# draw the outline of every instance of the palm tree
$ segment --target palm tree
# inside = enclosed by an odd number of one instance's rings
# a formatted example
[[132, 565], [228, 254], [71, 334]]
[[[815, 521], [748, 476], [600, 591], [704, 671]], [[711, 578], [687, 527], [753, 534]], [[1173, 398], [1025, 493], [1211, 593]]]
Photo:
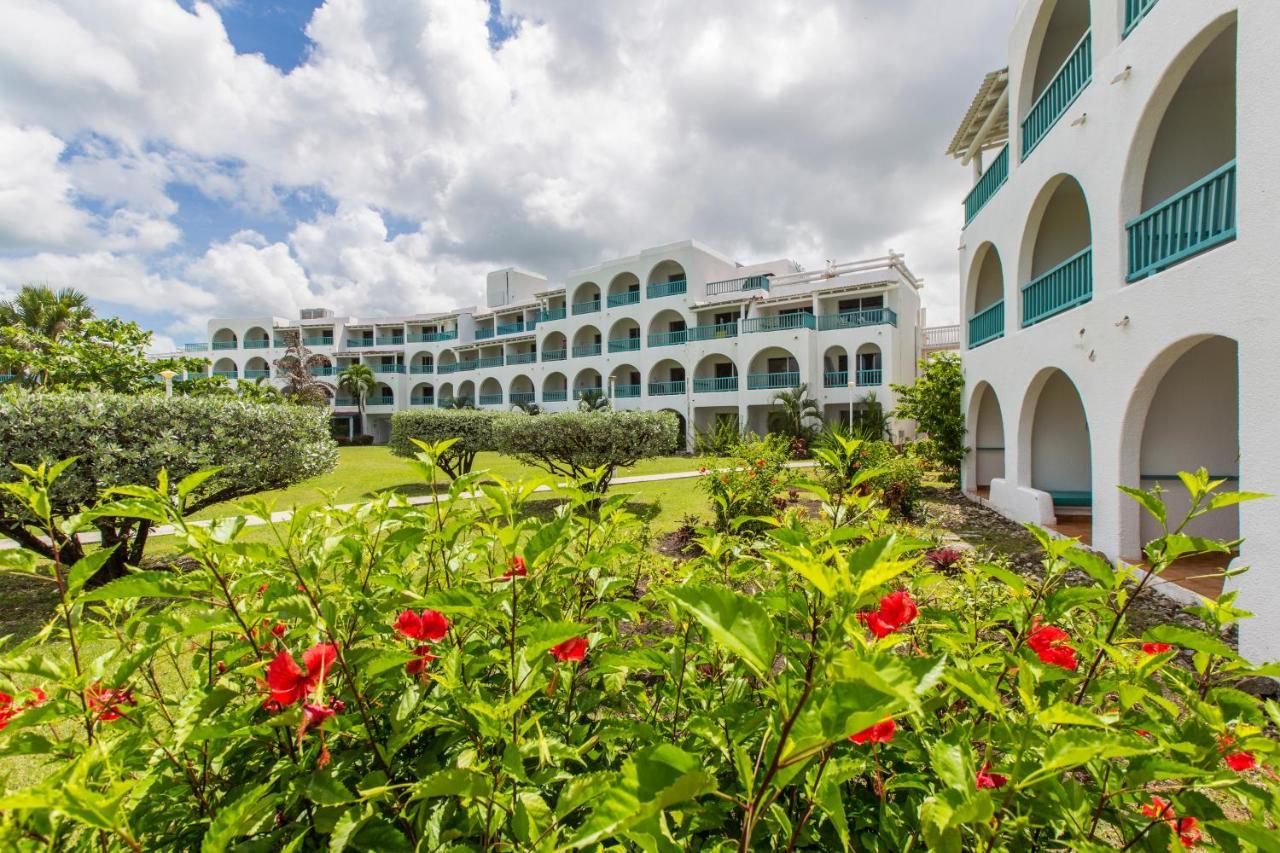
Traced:
[[0, 303], [0, 325], [20, 326], [29, 332], [54, 340], [67, 329], [76, 327], [94, 316], [94, 310], [89, 304], [87, 295], [73, 288], [63, 288], [56, 291], [45, 284], [25, 284], [13, 299]]
[[360, 419], [360, 434], [364, 434], [366, 398], [377, 386], [377, 378], [371, 368], [363, 364], [352, 364], [339, 375], [338, 382], [338, 388], [356, 397]]
[[611, 403], [601, 390], [597, 389], [591, 389], [584, 392], [579, 400], [579, 410], [585, 412], [608, 411], [611, 407]]
[[513, 404], [513, 410], [517, 410], [529, 415], [537, 415], [541, 413], [541, 408], [536, 402], [521, 401]]
[[322, 356], [314, 354], [302, 343], [301, 334], [296, 330], [281, 330], [278, 335], [286, 341], [285, 355], [274, 362], [278, 372], [284, 380], [281, 392], [285, 398], [300, 404], [320, 406], [328, 406], [329, 391], [325, 384], [315, 378], [310, 369], [329, 365], [326, 359]]
[[890, 425], [890, 418], [876, 398], [876, 394], [873, 390], [860, 399], [863, 408], [855, 414], [851, 427], [855, 436], [866, 441], [883, 441], [891, 436]]
[[811, 439], [814, 428], [810, 421], [821, 420], [821, 410], [818, 403], [815, 399], [807, 397], [807, 383], [802, 383], [788, 391], [779, 391], [774, 397], [772, 402], [778, 406], [770, 413], [771, 431], [779, 432], [794, 438]]
[[268, 377], [260, 376], [251, 383], [242, 381], [238, 382], [236, 391], [238, 396], [252, 402], [261, 403], [279, 403], [283, 401], [283, 396], [278, 388], [271, 384]]

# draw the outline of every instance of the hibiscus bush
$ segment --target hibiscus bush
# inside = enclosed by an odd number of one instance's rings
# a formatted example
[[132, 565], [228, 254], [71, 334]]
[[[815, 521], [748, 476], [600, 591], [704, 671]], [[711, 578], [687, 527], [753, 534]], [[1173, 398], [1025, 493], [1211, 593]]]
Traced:
[[[411, 507], [390, 496], [357, 509], [307, 508], [257, 542], [236, 517], [204, 527], [186, 522], [184, 503], [209, 473], [111, 491], [97, 510], [176, 526], [184, 572], [142, 571], [86, 591], [97, 553], [69, 565], [18, 550], [0, 551], [4, 571], [48, 579], [61, 601], [45, 631], [0, 653], [0, 761], [24, 755], [31, 764], [0, 798], [0, 843], [6, 849], [400, 850], [1145, 849], [1214, 844], [1227, 849], [1274, 849], [1280, 787], [1273, 772], [1280, 708], [1237, 689], [1239, 678], [1279, 673], [1241, 660], [1223, 636], [1243, 613], [1231, 593], [1192, 609], [1202, 628], [1161, 626], [1133, 637], [1126, 616], [1170, 561], [1188, 553], [1228, 554], [1227, 545], [1189, 536], [1180, 522], [1146, 548], [1152, 575], [1115, 567], [1090, 551], [1040, 533], [1045, 574], [1033, 580], [999, 566], [955, 561], [944, 574], [925, 556], [930, 544], [907, 535], [872, 498], [822, 493], [822, 518], [785, 510], [747, 548], [708, 532], [699, 557], [635, 579], [639, 532], [623, 498], [567, 487], [555, 512], [530, 511], [535, 486], [457, 478], [446, 500]], [[9, 489], [49, 529], [90, 523], [51, 515], [46, 495], [58, 471], [40, 467]], [[1186, 477], [1195, 516], [1250, 497], [1220, 492], [1204, 472]], [[415, 460], [427, 477], [448, 443], [429, 445]], [[1136, 493], [1148, 510], [1165, 522], [1158, 494]], [[1069, 570], [1080, 569], [1092, 584], [1066, 585]], [[271, 507], [251, 502], [245, 510], [265, 517]]]
[[726, 532], [731, 530], [760, 529], [765, 520], [786, 507], [786, 500], [780, 496], [786, 492], [791, 480], [788, 464], [791, 459], [790, 438], [776, 434], [770, 434], [762, 438], [752, 437], [737, 444], [727, 458], [706, 458], [700, 468], [699, 487], [710, 500], [716, 530]]

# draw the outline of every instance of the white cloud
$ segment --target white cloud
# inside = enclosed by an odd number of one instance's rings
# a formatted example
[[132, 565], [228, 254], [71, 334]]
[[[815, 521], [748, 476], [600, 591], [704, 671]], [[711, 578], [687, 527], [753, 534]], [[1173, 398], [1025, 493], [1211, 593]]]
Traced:
[[[803, 262], [881, 254], [892, 245], [931, 283], [925, 294], [937, 321], [954, 315], [955, 243], [967, 173], [940, 154], [982, 73], [1001, 62], [1009, 0], [941, 4], [927, 0], [722, 0], [584, 4], [576, 0], [505, 0], [519, 27], [496, 51], [489, 44], [486, 0], [327, 0], [306, 30], [314, 43], [305, 63], [285, 75], [256, 55], [237, 55], [220, 21], [226, 1], [186, 11], [171, 0], [10, 0], [0, 38], [0, 116], [9, 116], [30, 153], [14, 177], [0, 164], [0, 236], [9, 248], [34, 254], [51, 248], [130, 260], [143, 275], [184, 284], [224, 311], [260, 303], [282, 313], [315, 302], [366, 314], [429, 309], [475, 301], [486, 269], [515, 263], [551, 274], [691, 235], [749, 261], [790, 253]], [[177, 206], [168, 191], [178, 181], [233, 210], [283, 215], [281, 193], [315, 186], [336, 203], [333, 210], [293, 224], [287, 243], [239, 234], [175, 260]], [[3, 194], [7, 179], [40, 215], [15, 217]], [[98, 220], [74, 206], [77, 196], [98, 199], [110, 212]], [[177, 323], [191, 323], [200, 300], [183, 297], [174, 309]], [[11, 162], [18, 138], [0, 137], [0, 163]], [[81, 150], [61, 161], [63, 142], [75, 139]]]

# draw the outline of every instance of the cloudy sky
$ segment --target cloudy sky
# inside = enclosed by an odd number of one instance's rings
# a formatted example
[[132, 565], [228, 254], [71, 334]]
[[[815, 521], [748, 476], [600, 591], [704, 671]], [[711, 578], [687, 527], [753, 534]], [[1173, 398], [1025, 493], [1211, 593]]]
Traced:
[[0, 298], [30, 280], [88, 292], [101, 312], [129, 316], [155, 331], [158, 345], [202, 338], [207, 317], [270, 313], [291, 317], [303, 305], [365, 315], [435, 310], [479, 303], [485, 271], [514, 264], [558, 277], [576, 268], [691, 235], [746, 263], [787, 255], [809, 266], [900, 251], [924, 278], [931, 323], [956, 320], [955, 253], [969, 171], [942, 154], [984, 72], [1002, 65], [1013, 0], [97, 0], [1, 0], [0, 5]]

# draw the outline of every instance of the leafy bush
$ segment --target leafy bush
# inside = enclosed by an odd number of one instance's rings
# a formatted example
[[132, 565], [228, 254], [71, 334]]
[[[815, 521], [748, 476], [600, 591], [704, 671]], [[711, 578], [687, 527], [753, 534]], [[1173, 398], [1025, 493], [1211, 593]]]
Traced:
[[[838, 495], [855, 488], [861, 494], [873, 493], [889, 510], [904, 516], [911, 516], [920, 497], [923, 474], [919, 459], [900, 452], [892, 445], [883, 441], [864, 441], [849, 437], [850, 433], [837, 427], [826, 431], [818, 438], [815, 457], [822, 475], [821, 482], [828, 491]], [[857, 476], [865, 470], [866, 476]]]
[[494, 424], [495, 449], [555, 475], [577, 481], [593, 480], [599, 492], [607, 491], [616, 469], [668, 452], [675, 442], [678, 426], [675, 416], [668, 412], [600, 410], [556, 413], [536, 417], [513, 415]]
[[696, 430], [694, 438], [695, 451], [698, 455], [721, 457], [730, 455], [739, 444], [748, 439], [748, 432], [737, 423], [736, 419], [718, 419], [708, 430]]
[[494, 427], [499, 422], [516, 416], [491, 410], [461, 409], [424, 409], [398, 412], [392, 415], [390, 437], [388, 445], [394, 455], [413, 458], [421, 451], [415, 440], [432, 445], [450, 438], [457, 440], [438, 458], [438, 465], [446, 474], [455, 479], [470, 472], [477, 453], [497, 449]]
[[964, 375], [959, 355], [954, 353], [940, 353], [919, 362], [920, 374], [912, 385], [890, 385], [898, 397], [895, 416], [915, 421], [919, 429], [926, 433], [931, 442], [928, 446], [935, 456], [932, 461], [955, 474], [967, 451], [965, 439], [966, 431], [961, 404], [961, 397], [964, 387]]
[[720, 460], [711, 461], [714, 468], [702, 466], [698, 485], [709, 497], [714, 515], [714, 528], [722, 533], [737, 530], [760, 530], [764, 525], [759, 519], [774, 515], [779, 508], [775, 498], [788, 487], [790, 474], [787, 464], [791, 457], [791, 439], [784, 435], [771, 434], [765, 437], [747, 440], [734, 447], [727, 464]]
[[[0, 752], [46, 761], [42, 774], [0, 799], [0, 842], [8, 849], [724, 849], [893, 850], [1166, 849], [1180, 836], [1231, 848], [1272, 849], [1280, 785], [1267, 766], [1280, 752], [1267, 727], [1280, 723], [1280, 710], [1234, 688], [1239, 678], [1280, 672], [1244, 662], [1221, 638], [1243, 613], [1230, 593], [1191, 609], [1202, 629], [1162, 625], [1134, 638], [1127, 616], [1173, 559], [1200, 550], [1228, 559], [1227, 546], [1171, 532], [1147, 546], [1152, 576], [1109, 564], [1098, 555], [1036, 531], [1046, 554], [1043, 577], [1029, 579], [998, 565], [961, 565], [952, 578], [929, 571], [919, 542], [901, 536], [878, 515], [841, 528], [787, 517], [760, 551], [730, 552], [705, 536], [701, 556], [634, 586], [633, 518], [595, 493], [567, 490], [568, 508], [550, 517], [529, 510], [530, 488], [487, 486], [478, 500], [464, 499], [477, 481], [463, 476], [441, 504], [408, 508], [389, 497], [353, 512], [326, 507], [297, 517], [272, 543], [245, 542], [241, 525], [187, 526], [182, 503], [193, 481], [157, 492], [131, 488], [134, 512], [178, 525], [194, 568], [186, 574], [141, 572], [86, 593], [92, 562], [42, 564], [26, 551], [0, 551], [5, 571], [53, 574], [63, 602], [46, 633], [0, 654], [5, 706]], [[1203, 472], [1189, 479], [1196, 514], [1243, 498], [1216, 495]], [[24, 487], [29, 509], [51, 528], [44, 475]], [[1142, 493], [1143, 504], [1162, 519], [1159, 495]], [[1088, 586], [1067, 587], [1071, 569], [1081, 569]]]
[[[232, 397], [198, 397], [166, 399], [162, 396], [83, 393], [18, 394], [0, 400], [0, 444], [6, 464], [0, 472], [0, 481], [14, 481], [22, 475], [16, 465], [32, 466], [64, 459], [74, 459], [50, 493], [57, 514], [67, 515], [93, 505], [102, 489], [155, 481], [163, 469], [175, 480], [218, 466], [220, 473], [197, 486], [187, 499], [190, 511], [264, 490], [279, 488], [331, 471], [337, 460], [336, 446], [329, 436], [328, 413], [301, 407], [249, 403]], [[122, 575], [125, 563], [137, 564], [142, 558], [150, 528], [150, 521], [130, 518], [123, 507], [116, 513], [110, 505], [95, 509], [90, 520], [107, 548], [117, 544], [98, 579]], [[56, 548], [65, 562], [77, 562], [86, 552], [77, 535], [56, 534], [53, 543], [41, 543], [19, 501], [0, 492], [0, 532], [51, 558]]]

